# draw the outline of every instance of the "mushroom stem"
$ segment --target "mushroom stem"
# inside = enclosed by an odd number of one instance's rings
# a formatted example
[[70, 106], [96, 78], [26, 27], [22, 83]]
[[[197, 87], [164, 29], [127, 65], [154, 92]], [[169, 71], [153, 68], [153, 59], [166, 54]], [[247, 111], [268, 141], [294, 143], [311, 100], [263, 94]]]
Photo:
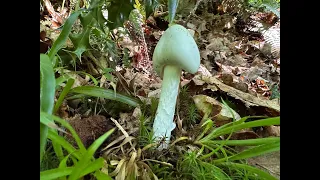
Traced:
[[154, 135], [153, 135], [155, 140], [158, 141], [164, 138], [165, 136], [165, 142], [158, 148], [160, 149], [167, 148], [170, 140], [171, 135], [171, 131], [175, 128], [175, 124], [173, 121], [173, 119], [175, 111], [175, 107], [177, 98], [181, 72], [182, 70], [178, 66], [170, 65], [166, 65], [164, 68], [162, 85], [161, 89], [161, 93], [155, 119], [153, 125]]

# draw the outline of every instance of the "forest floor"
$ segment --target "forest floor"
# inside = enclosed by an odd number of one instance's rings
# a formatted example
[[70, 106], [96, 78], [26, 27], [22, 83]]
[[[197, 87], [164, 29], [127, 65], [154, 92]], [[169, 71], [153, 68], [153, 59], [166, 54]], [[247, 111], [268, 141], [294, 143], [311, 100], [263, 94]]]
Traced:
[[[215, 121], [216, 126], [220, 126], [233, 120], [231, 114], [223, 111], [224, 107], [221, 102], [222, 98], [234, 111], [236, 120], [246, 116], [260, 116], [275, 117], [280, 116], [280, 48], [279, 44], [280, 32], [280, 20], [271, 13], [261, 12], [251, 13], [247, 18], [242, 18], [238, 12], [227, 13], [220, 11], [210, 4], [202, 3], [196, 9], [194, 5], [177, 12], [176, 23], [180, 24], [187, 28], [193, 36], [199, 48], [201, 59], [201, 66], [196, 74], [183, 73], [181, 79], [181, 89], [179, 94], [175, 119], [177, 127], [172, 133], [173, 138], [194, 134], [198, 124], [202, 121], [204, 116]], [[108, 130], [114, 127], [120, 128], [108, 141], [109, 143], [115, 140], [126, 132], [134, 138], [138, 138], [140, 114], [152, 116], [156, 109], [152, 101], [159, 98], [162, 79], [153, 71], [151, 66], [142, 71], [139, 67], [144, 66], [143, 61], [152, 64], [152, 56], [154, 48], [167, 26], [162, 16], [150, 19], [145, 25], [144, 38], [148, 51], [147, 55], [142, 53], [138, 41], [128, 36], [120, 41], [116, 29], [114, 33], [122, 54], [127, 54], [132, 65], [126, 67], [124, 62], [117, 64], [116, 70], [110, 73], [117, 83], [113, 83], [102, 77], [92, 65], [81, 65], [77, 68], [99, 78], [100, 87], [109, 87], [134, 96], [146, 102], [146, 107], [140, 107], [132, 108], [99, 98], [90, 98], [83, 102], [79, 100], [70, 100], [66, 99], [57, 114], [68, 121], [76, 131], [87, 148], [96, 139]], [[41, 28], [40, 37], [40, 52], [50, 47], [52, 40], [45, 39], [55, 39], [59, 34], [57, 19], [54, 20], [54, 13], [59, 12], [53, 3], [51, 7], [47, 4], [40, 13], [42, 17], [46, 15], [46, 20], [40, 19]], [[268, 172], [276, 177], [280, 178], [280, 153], [277, 152], [257, 157], [248, 159], [248, 163]], [[247, 129], [234, 134], [230, 139], [247, 139], [276, 136], [280, 138], [280, 126], [270, 126], [253, 129]], [[90, 84], [90, 78], [84, 76], [76, 75], [75, 86]], [[67, 18], [68, 11], [59, 11], [60, 16]], [[216, 110], [207, 114], [207, 107], [214, 107]], [[193, 9], [194, 14], [190, 15]], [[88, 56], [83, 59], [90, 59]]]

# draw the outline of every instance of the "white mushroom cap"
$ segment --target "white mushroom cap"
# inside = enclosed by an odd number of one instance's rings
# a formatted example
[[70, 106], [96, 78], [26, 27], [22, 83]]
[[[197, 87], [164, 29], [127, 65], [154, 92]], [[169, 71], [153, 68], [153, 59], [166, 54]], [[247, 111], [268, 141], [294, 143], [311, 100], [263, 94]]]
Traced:
[[169, 27], [164, 33], [160, 39], [154, 51], [153, 58], [153, 67], [158, 74], [159, 74], [162, 79], [163, 75], [163, 70], [166, 65], [175, 65], [188, 72], [193, 74], [196, 73], [200, 65], [200, 55], [198, 47], [190, 33], [187, 29], [180, 25], [176, 24]]

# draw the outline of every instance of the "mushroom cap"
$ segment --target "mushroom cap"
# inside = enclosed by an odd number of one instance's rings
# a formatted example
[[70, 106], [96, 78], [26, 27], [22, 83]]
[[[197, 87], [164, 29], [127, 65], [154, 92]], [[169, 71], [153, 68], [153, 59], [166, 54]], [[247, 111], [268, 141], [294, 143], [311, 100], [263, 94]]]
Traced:
[[163, 70], [166, 65], [175, 65], [188, 72], [193, 74], [196, 73], [200, 65], [200, 55], [198, 47], [192, 36], [188, 30], [180, 25], [176, 24], [169, 27], [163, 34], [155, 48], [153, 55], [153, 69], [159, 74], [162, 79], [163, 75]]

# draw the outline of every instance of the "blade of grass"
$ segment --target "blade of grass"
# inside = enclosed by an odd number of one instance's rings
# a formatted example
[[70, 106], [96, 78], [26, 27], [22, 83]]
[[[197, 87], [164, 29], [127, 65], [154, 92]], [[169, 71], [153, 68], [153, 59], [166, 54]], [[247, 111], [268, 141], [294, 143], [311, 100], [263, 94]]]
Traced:
[[76, 132], [70, 124], [66, 121], [65, 120], [58, 117], [54, 115], [50, 115], [43, 112], [39, 112], [42, 113], [44, 114], [42, 115], [48, 116], [54, 120], [55, 121], [59, 123], [63, 126], [69, 130], [72, 136], [76, 142], [79, 148], [81, 153], [84, 154], [86, 151], [86, 149], [77, 133]]
[[69, 178], [69, 180], [75, 180], [80, 178], [81, 177], [81, 173], [86, 167], [88, 163], [91, 159], [93, 155], [102, 143], [113, 133], [115, 129], [114, 128], [110, 130], [103, 135], [101, 136], [96, 140], [94, 142], [88, 149], [87, 152], [86, 152], [78, 163], [78, 164], [75, 165], [75, 169], [74, 170], [71, 174]]
[[98, 180], [112, 180], [112, 178], [106, 174], [102, 172], [99, 170], [100, 171], [96, 171], [94, 174], [94, 175], [97, 179]]
[[68, 80], [70, 78], [64, 75], [62, 76], [61, 76], [57, 78], [56, 79], [56, 89], [64, 82]]
[[[53, 71], [53, 67], [48, 56], [44, 54], [40, 54], [40, 78], [41, 76], [40, 82], [41, 86], [40, 87], [40, 110], [45, 112], [51, 114], [53, 109], [55, 90], [55, 80]], [[40, 163], [41, 163], [45, 148], [46, 144], [47, 135], [48, 131], [48, 127], [45, 125], [40, 123]]]
[[86, 175], [102, 168], [104, 164], [104, 159], [102, 158], [98, 158], [98, 159], [91, 163], [87, 165], [85, 169], [81, 172], [80, 177], [82, 177]]
[[168, 4], [169, 18], [169, 24], [173, 24], [171, 23], [175, 20], [174, 19], [178, 5], [178, 0], [168, 0]]
[[[70, 155], [69, 153], [68, 155], [61, 160], [59, 164], [59, 167], [57, 168], [66, 168], [67, 166], [67, 160], [69, 159]], [[67, 180], [67, 178], [65, 177], [60, 177], [60, 179], [58, 180]]]
[[71, 96], [67, 97], [66, 96], [66, 100], [80, 99], [82, 99], [86, 97], [88, 95], [82, 94], [78, 94], [74, 95]]
[[227, 142], [223, 142], [226, 140], [217, 140], [211, 141], [213, 140], [208, 140], [204, 143], [208, 145], [215, 144], [220, 144], [225, 143], [225, 145], [232, 146], [255, 146], [264, 144], [268, 143], [272, 143], [280, 141], [280, 138], [278, 137], [270, 137], [266, 138], [251, 139], [241, 140], [228, 140]]
[[125, 103], [134, 107], [137, 107], [138, 105], [138, 100], [137, 100], [133, 98], [122, 95], [118, 93], [117, 93], [115, 97], [114, 92], [115, 91], [98, 87], [90, 86], [78, 86], [80, 87], [73, 88], [70, 92], [78, 93], [96, 97], [104, 98], [117, 101], [124, 103]]
[[40, 123], [41, 123], [46, 126], [54, 129], [60, 129], [53, 121], [47, 118], [47, 117], [40, 113]]
[[[249, 117], [244, 117], [239, 120], [234, 122], [232, 122], [228, 123], [212, 130], [207, 136], [204, 136], [206, 137], [202, 139], [204, 140], [209, 139], [209, 137], [210, 137], [215, 133], [218, 131], [227, 127], [231, 127], [229, 126], [240, 124], [246, 121]], [[196, 140], [198, 141], [199, 139], [203, 137], [204, 134], [203, 132], [200, 136], [198, 136]], [[205, 131], [209, 130], [211, 127], [210, 127], [209, 126], [205, 128]], [[212, 127], [213, 124], [212, 122], [212, 125], [210, 124]]]
[[214, 133], [211, 133], [199, 141], [202, 142], [202, 143], [207, 140], [213, 139], [219, 136], [227, 134], [231, 132], [234, 132], [242, 129], [255, 127], [264, 126], [276, 125], [280, 125], [280, 117], [273, 117], [275, 118], [270, 118], [259, 120], [249, 122], [240, 124], [238, 124], [228, 127], [214, 131]]
[[227, 139], [222, 142], [215, 150], [207, 154], [202, 156], [202, 157], [199, 158], [202, 159], [206, 159], [208, 158], [220, 150], [222, 150], [226, 158], [227, 158], [227, 156], [225, 152], [223, 151], [223, 147], [226, 143], [227, 142], [228, 142], [232, 135], [232, 133], [230, 133]]
[[[228, 160], [232, 161], [237, 160], [245, 159], [257, 156], [268, 153], [280, 150], [280, 141], [278, 142], [265, 144], [248, 149], [243, 151], [228, 158]], [[213, 162], [217, 163], [225, 161], [227, 158], [221, 158], [223, 159], [218, 159], [213, 161]]]
[[70, 78], [67, 82], [66, 86], [65, 87], [61, 93], [54, 107], [53, 113], [55, 114], [61, 105], [65, 97], [68, 93], [72, 87], [72, 85], [73, 85], [75, 81], [74, 79]]
[[67, 40], [70, 33], [73, 25], [78, 18], [79, 15], [81, 14], [82, 10], [78, 10], [80, 11], [73, 12], [69, 17], [64, 24], [61, 32], [59, 36], [53, 44], [48, 54], [49, 57], [51, 61], [56, 54], [65, 44], [66, 40]]
[[62, 137], [55, 133], [54, 131], [50, 130], [48, 132], [48, 138], [53, 141], [59, 144], [70, 153], [79, 160], [80, 158], [81, 160], [81, 156], [80, 154], [69, 142], [65, 140], [66, 139]]
[[98, 84], [98, 80], [97, 82], [96, 78], [95, 78], [90, 74], [85, 72], [79, 71], [77, 71], [74, 73], [86, 75], [90, 77], [96, 87]]
[[210, 163], [202, 161], [199, 161], [199, 164], [205, 168], [213, 172], [211, 175], [213, 175], [214, 178], [218, 180], [232, 180], [230, 176], [223, 171], [223, 170], [216, 166]]
[[236, 125], [244, 123], [248, 118], [267, 118], [264, 116], [247, 116], [245, 117], [244, 117], [234, 122], [231, 122], [221, 126], [213, 130], [210, 134], [213, 133], [217, 132], [215, 131], [220, 131], [225, 128]]
[[43, 180], [54, 180], [59, 178], [64, 177], [70, 174], [74, 168], [75, 167], [68, 167], [64, 168], [57, 168], [53, 169], [40, 172], [40, 179]]
[[276, 180], [278, 179], [274, 177], [268, 173], [255, 167], [244, 164], [234, 163], [230, 162], [226, 162], [225, 163], [221, 163], [217, 164], [220, 165], [232, 168], [238, 168], [243, 169], [247, 171], [249, 171], [256, 174], [261, 178], [263, 178], [269, 180]]

